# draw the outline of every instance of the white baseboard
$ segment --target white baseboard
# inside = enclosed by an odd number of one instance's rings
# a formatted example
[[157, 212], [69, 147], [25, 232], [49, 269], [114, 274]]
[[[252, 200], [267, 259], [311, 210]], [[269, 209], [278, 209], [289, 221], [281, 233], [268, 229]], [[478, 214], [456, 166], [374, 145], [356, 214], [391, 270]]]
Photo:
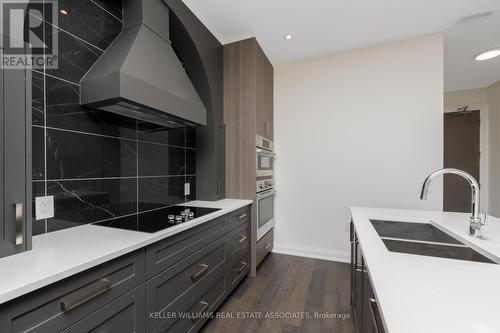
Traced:
[[274, 253], [305, 257], [310, 258], [326, 260], [338, 262], [349, 263], [350, 261], [350, 252], [346, 251], [342, 251], [329, 249], [310, 247], [296, 246], [290, 246], [275, 244], [275, 245], [272, 251]]

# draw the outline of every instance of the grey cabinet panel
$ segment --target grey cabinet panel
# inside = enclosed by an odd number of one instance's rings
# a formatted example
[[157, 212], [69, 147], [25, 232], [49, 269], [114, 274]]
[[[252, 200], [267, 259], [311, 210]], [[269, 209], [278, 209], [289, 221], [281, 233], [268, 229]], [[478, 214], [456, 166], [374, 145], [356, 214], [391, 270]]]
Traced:
[[227, 236], [227, 240], [228, 256], [229, 260], [239, 251], [242, 249], [248, 248], [250, 243], [250, 226], [248, 222], [233, 231]]
[[123, 333], [141, 333], [145, 332], [145, 302], [144, 283], [142, 285], [113, 301], [74, 325], [63, 331], [63, 333], [74, 333], [107, 332], [112, 333], [116, 332]]
[[236, 260], [233, 260], [228, 267], [227, 277], [228, 281], [227, 280], [229, 291], [231, 291], [248, 275], [250, 267], [250, 257], [249, 248], [247, 247], [241, 251], [240, 250], [236, 256]]
[[173, 47], [181, 60], [188, 75], [197, 91], [207, 110], [207, 126], [197, 127], [197, 175], [196, 180], [197, 200], [214, 200], [224, 199], [225, 173], [223, 168], [225, 140], [220, 139], [224, 136], [223, 115], [223, 46], [181, 0], [164, 0], [170, 9], [170, 36]]
[[216, 275], [221, 274], [224, 270], [226, 247], [225, 238], [222, 238], [210, 244], [179, 263], [150, 280], [146, 282], [147, 313], [160, 313], [160, 318], [149, 317], [147, 321], [147, 330], [148, 332], [154, 329], [164, 321], [164, 317], [179, 310], [180, 306], [188, 298], [197, 293], [198, 288], [202, 283]]
[[182, 317], [179, 315], [174, 322], [170, 325], [166, 329], [162, 327], [154, 331], [154, 333], [167, 332], [171, 333], [184, 332], [189, 333], [198, 331], [209, 318], [209, 312], [214, 312], [222, 302], [226, 294], [226, 283], [223, 275], [219, 275], [217, 279], [213, 279], [207, 286], [204, 293], [200, 296], [199, 295], [188, 302], [182, 308]]
[[228, 225], [229, 231], [233, 230], [239, 226], [240, 226], [250, 221], [250, 206], [248, 206], [243, 208], [229, 214], [228, 215]]
[[272, 229], [267, 233], [257, 242], [256, 251], [256, 260], [258, 266], [260, 263], [266, 256], [268, 254], [272, 251], [274, 244], [274, 229]]
[[194, 228], [173, 236], [149, 246], [146, 249], [146, 274], [148, 279], [173, 266], [194, 253], [208, 244], [223, 236], [227, 231], [227, 225], [228, 221], [225, 215], [195, 228]]
[[31, 143], [31, 70], [25, 69], [2, 69], [0, 71], [0, 89], [2, 96], [0, 106], [0, 146], [1, 150], [0, 157], [0, 187], [2, 188], [0, 196], [0, 257], [9, 255], [31, 249], [32, 208], [31, 197]]
[[4, 304], [0, 306], [0, 327], [5, 328], [2, 332], [57, 332], [66, 328], [89, 315], [101, 307], [143, 283], [145, 278], [144, 249], [130, 255], [124, 256], [76, 275], [50, 286]]
[[374, 293], [369, 273], [365, 264], [359, 241], [354, 225], [351, 220], [350, 230], [351, 252], [351, 304], [353, 309], [355, 326], [358, 333], [384, 333], [385, 330], [382, 319]]

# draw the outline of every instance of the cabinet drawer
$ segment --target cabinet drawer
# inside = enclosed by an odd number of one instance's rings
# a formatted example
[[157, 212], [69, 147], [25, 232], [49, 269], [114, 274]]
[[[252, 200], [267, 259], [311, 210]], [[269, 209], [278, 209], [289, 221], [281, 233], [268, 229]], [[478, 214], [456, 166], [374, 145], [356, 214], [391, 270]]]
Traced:
[[146, 249], [146, 274], [148, 280], [163, 271], [173, 266], [223, 235], [227, 232], [227, 218], [224, 216], [216, 219], [173, 236], [149, 246]]
[[228, 262], [234, 254], [240, 250], [249, 246], [250, 234], [249, 229], [250, 225], [248, 223], [239, 227], [228, 235], [227, 241], [228, 247]]
[[155, 333], [166, 332], [178, 333], [176, 332], [195, 332], [205, 323], [208, 318], [208, 313], [215, 311], [222, 302], [226, 294], [226, 284], [223, 272], [221, 270], [221, 274], [218, 274], [215, 279], [212, 279], [203, 287], [201, 292], [184, 303], [176, 314], [175, 318], [163, 324], [153, 332]]
[[196, 287], [204, 283], [212, 277], [224, 270], [226, 246], [224, 237], [220, 239], [197, 252], [190, 257], [146, 282], [147, 314], [154, 313], [159, 313], [159, 319], [148, 315], [147, 325], [148, 331], [153, 330], [174, 312], [178, 311], [182, 304], [196, 293]]
[[235, 261], [229, 265], [228, 278], [228, 283], [230, 291], [236, 286], [245, 278], [249, 271], [250, 262], [249, 251], [246, 249], [243, 251], [238, 252], [239, 255]]
[[98, 309], [145, 282], [144, 250], [140, 250], [130, 255], [124, 256], [68, 278], [45, 288], [36, 291], [0, 306], [0, 326], [5, 333], [24, 332], [58, 332], [70, 326], [94, 312]]
[[145, 288], [143, 283], [142, 285], [115, 300], [62, 332], [63, 333], [113, 332], [128, 333], [141, 333], [145, 332]]
[[270, 253], [273, 248], [274, 244], [274, 229], [272, 229], [267, 233], [257, 242], [256, 251], [256, 260], [258, 266], [268, 253]]
[[233, 230], [237, 227], [241, 225], [250, 221], [250, 206], [248, 206], [228, 214], [229, 224], [229, 231]]

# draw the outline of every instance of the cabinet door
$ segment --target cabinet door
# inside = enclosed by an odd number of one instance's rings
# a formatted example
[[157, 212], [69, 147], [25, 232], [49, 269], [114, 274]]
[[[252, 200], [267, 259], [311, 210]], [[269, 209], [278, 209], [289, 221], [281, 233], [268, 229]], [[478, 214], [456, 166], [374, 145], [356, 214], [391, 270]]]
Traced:
[[273, 68], [260, 46], [256, 42], [256, 60], [257, 66], [256, 71], [257, 85], [256, 89], [257, 99], [257, 124], [256, 128], [257, 134], [266, 138], [272, 141], [273, 139]]
[[0, 68], [0, 89], [2, 96], [0, 107], [0, 150], [0, 219], [0, 257], [9, 255], [31, 249], [31, 108], [31, 70], [25, 69], [8, 69]]
[[140, 286], [98, 310], [62, 332], [63, 333], [105, 332], [136, 333], [141, 333], [145, 332], [145, 295], [144, 284]]

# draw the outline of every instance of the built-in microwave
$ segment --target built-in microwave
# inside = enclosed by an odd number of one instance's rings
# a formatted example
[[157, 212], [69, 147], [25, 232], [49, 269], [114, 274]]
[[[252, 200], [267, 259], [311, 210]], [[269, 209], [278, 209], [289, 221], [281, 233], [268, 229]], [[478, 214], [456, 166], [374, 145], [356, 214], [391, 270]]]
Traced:
[[275, 194], [274, 189], [271, 189], [259, 192], [256, 195], [256, 205], [257, 227], [257, 241], [261, 239], [265, 235], [274, 227], [274, 198]]
[[256, 177], [268, 177], [273, 176], [274, 170], [274, 162], [273, 143], [269, 140], [257, 135], [256, 138]]

